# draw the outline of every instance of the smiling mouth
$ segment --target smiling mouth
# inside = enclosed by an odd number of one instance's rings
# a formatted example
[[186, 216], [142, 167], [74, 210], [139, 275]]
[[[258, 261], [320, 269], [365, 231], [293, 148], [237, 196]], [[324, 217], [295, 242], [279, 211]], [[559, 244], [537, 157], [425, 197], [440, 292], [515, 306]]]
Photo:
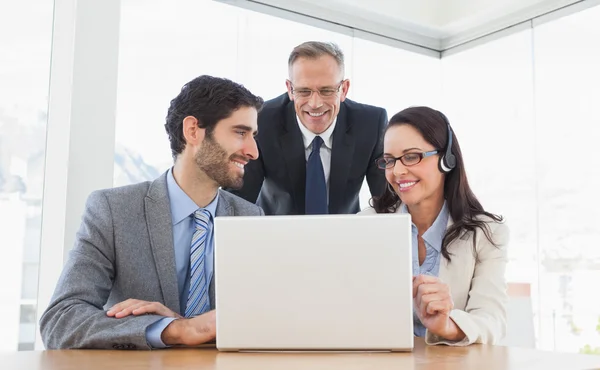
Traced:
[[414, 187], [419, 181], [410, 181], [412, 182], [408, 182], [398, 183], [398, 187], [401, 192], [407, 191]]
[[316, 113], [310, 112], [306, 112], [309, 116], [314, 117], [320, 117], [324, 115], [327, 111], [323, 111], [325, 112], [314, 112]]
[[233, 161], [229, 161], [232, 163], [237, 167], [241, 169], [244, 169], [245, 164], [239, 163], [241, 162]]

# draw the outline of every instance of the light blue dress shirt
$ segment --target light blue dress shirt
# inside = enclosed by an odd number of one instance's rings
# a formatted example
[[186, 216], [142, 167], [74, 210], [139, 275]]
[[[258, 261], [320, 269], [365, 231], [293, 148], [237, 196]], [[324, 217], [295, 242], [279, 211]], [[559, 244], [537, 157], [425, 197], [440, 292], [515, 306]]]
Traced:
[[[194, 202], [180, 187], [174, 179], [171, 167], [167, 174], [167, 187], [170, 204], [173, 232], [173, 241], [177, 279], [180, 303], [181, 315], [185, 312], [190, 281], [189, 276], [189, 269], [191, 242], [195, 229], [193, 213], [200, 208]], [[213, 233], [216, 210], [219, 196], [217, 195], [211, 203], [205, 207], [211, 215], [205, 252], [205, 276], [207, 284], [210, 285], [214, 267], [214, 237]], [[147, 328], [146, 339], [152, 348], [163, 348], [167, 347], [161, 340], [162, 332], [175, 318], [163, 318]]]
[[[413, 276], [424, 274], [424, 275], [439, 276], [439, 272], [441, 257], [441, 248], [443, 239], [445, 235], [449, 217], [446, 202], [444, 204], [436, 219], [430, 228], [426, 230], [422, 237], [426, 247], [426, 256], [422, 265], [419, 264], [418, 245], [418, 229], [413, 223], [411, 228], [412, 240], [412, 264]], [[414, 335], [420, 337], [424, 337], [426, 333], [426, 329], [423, 325], [414, 311], [413, 317], [414, 329]], [[401, 204], [400, 213], [409, 213], [405, 204]]]

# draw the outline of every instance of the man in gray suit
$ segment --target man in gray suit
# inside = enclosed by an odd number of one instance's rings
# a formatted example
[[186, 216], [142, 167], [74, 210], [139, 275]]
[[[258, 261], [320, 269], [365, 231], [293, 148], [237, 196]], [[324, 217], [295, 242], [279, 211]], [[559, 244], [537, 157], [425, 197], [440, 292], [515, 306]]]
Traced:
[[261, 208], [218, 188], [238, 188], [243, 185], [244, 167], [249, 161], [259, 158], [254, 136], [257, 131], [257, 115], [264, 101], [242, 86], [228, 80], [207, 76], [201, 76], [187, 83], [171, 102], [165, 124], [175, 162], [173, 167], [156, 180], [118, 188], [96, 191], [89, 196], [74, 246], [67, 261], [49, 306], [39, 321], [43, 342], [48, 349], [71, 348], [142, 349], [162, 348], [174, 345], [197, 345], [215, 340], [215, 320], [213, 220], [215, 216], [264, 216]]

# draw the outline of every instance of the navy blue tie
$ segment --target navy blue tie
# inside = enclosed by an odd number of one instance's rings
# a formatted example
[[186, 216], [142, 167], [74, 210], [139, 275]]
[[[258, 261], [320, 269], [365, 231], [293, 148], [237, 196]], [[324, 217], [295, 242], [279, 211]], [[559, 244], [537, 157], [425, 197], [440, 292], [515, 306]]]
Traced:
[[305, 214], [328, 214], [327, 195], [326, 184], [323, 166], [320, 155], [320, 148], [323, 143], [321, 136], [316, 136], [312, 143], [312, 150], [307, 161], [306, 174], [305, 208]]

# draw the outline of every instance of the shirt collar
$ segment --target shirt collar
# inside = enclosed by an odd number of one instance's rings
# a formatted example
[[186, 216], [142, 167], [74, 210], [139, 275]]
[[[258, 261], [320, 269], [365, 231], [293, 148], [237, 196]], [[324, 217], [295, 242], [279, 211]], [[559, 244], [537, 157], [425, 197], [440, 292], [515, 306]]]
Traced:
[[[167, 188], [171, 210], [172, 224], [175, 225], [188, 217], [201, 207], [198, 207], [195, 203], [181, 188], [176, 182], [172, 173], [172, 168], [169, 168], [167, 175]], [[210, 212], [212, 218], [214, 219], [216, 211], [219, 195], [217, 190], [217, 194], [213, 200], [204, 208]]]
[[[298, 116], [296, 114], [297, 123], [299, 127], [303, 137], [304, 145], [305, 149], [310, 147], [314, 139], [317, 135], [312, 132], [305, 127], [301, 122]], [[337, 115], [333, 122], [328, 129], [319, 135], [323, 140], [325, 146], [331, 150], [332, 146], [333, 139], [332, 134], [336, 125], [337, 119]]]
[[[441, 251], [442, 242], [446, 232], [449, 215], [446, 202], [445, 200], [441, 210], [431, 227], [423, 233], [422, 237], [425, 242], [430, 245], [439, 252]], [[406, 204], [402, 203], [400, 207], [400, 213], [408, 213], [408, 210]]]

